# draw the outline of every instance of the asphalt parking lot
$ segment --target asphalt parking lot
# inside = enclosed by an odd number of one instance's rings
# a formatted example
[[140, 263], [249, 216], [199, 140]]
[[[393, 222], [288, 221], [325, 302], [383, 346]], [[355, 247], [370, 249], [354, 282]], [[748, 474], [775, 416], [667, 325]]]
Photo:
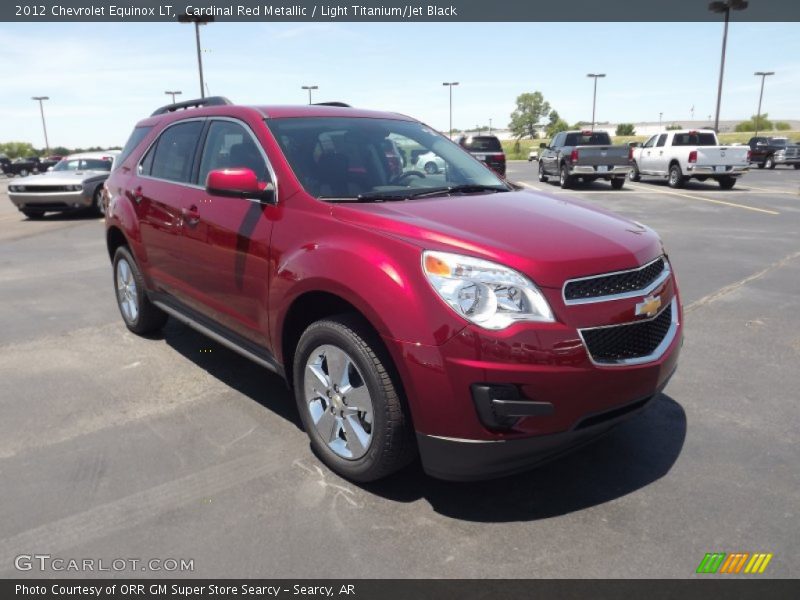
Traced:
[[[166, 574], [202, 577], [691, 577], [706, 552], [769, 552], [775, 555], [763, 577], [795, 576], [800, 570], [800, 472], [797, 453], [800, 446], [800, 170], [751, 171], [731, 192], [696, 182], [677, 192], [660, 183], [629, 183], [617, 193], [602, 181], [570, 191], [536, 181], [536, 164], [511, 162], [508, 177], [541, 192], [601, 206], [646, 223], [661, 233], [682, 286], [686, 338], [678, 372], [654, 406], [589, 447], [531, 472], [493, 482], [454, 484], [429, 479], [416, 464], [390, 480], [360, 487], [332, 475], [311, 455], [294, 406], [281, 379], [172, 320], [157, 339], [141, 339], [127, 332], [115, 306], [101, 220], [83, 215], [53, 216], [30, 222], [12, 207], [0, 178], [0, 459], [0, 574], [6, 578], [41, 574], [14, 570], [15, 556], [36, 553], [66, 558], [194, 559], [194, 572]], [[159, 576], [165, 573], [122, 571], [121, 576]]]

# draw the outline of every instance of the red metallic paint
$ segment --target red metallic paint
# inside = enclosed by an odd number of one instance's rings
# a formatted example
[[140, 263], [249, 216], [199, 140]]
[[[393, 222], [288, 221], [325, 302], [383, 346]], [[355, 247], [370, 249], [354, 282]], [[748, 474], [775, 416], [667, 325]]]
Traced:
[[[335, 107], [260, 107], [220, 106], [166, 114], [141, 121], [154, 129], [109, 179], [110, 208], [106, 220], [108, 228], [118, 228], [125, 235], [151, 289], [166, 291], [273, 353], [281, 364], [284, 322], [293, 302], [307, 293], [323, 291], [340, 297], [357, 308], [381, 335], [402, 379], [416, 430], [426, 434], [478, 440], [510, 438], [566, 431], [584, 416], [652, 395], [674, 370], [682, 338], [680, 331], [662, 359], [645, 365], [625, 367], [597, 367], [591, 363], [575, 329], [633, 321], [634, 299], [565, 307], [560, 290], [566, 279], [638, 267], [664, 253], [657, 234], [631, 221], [571, 200], [529, 192], [461, 195], [397, 203], [330, 204], [315, 199], [303, 189], [264, 122], [265, 117], [336, 116], [409, 119], [398, 115]], [[166, 125], [180, 119], [218, 116], [237, 119], [249, 126], [269, 158], [276, 177], [277, 205], [267, 205], [243, 199], [214, 197], [204, 189], [137, 177], [135, 167], [145, 150]], [[556, 315], [556, 323], [516, 323], [502, 331], [485, 331], [461, 319], [437, 296], [421, 271], [420, 259], [423, 248], [458, 252], [499, 262], [526, 274], [541, 288]], [[481, 423], [472, 404], [469, 386], [476, 382], [516, 383], [530, 399], [554, 403], [556, 412], [550, 416], [524, 419], [507, 432], [489, 431]], [[253, 187], [246, 174], [210, 173], [209, 187]], [[657, 291], [665, 304], [679, 293], [673, 276]]]

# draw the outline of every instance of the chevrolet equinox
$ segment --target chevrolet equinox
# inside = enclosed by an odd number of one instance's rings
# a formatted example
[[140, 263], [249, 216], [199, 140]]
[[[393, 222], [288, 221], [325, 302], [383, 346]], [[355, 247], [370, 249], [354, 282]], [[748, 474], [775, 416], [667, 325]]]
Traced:
[[[657, 234], [641, 224], [571, 200], [517, 189], [436, 130], [406, 116], [355, 109], [341, 103], [301, 106], [235, 106], [221, 96], [167, 105], [136, 125], [104, 188], [106, 236], [118, 305], [127, 328], [140, 335], [155, 332], [172, 316], [287, 379], [313, 450], [334, 472], [361, 483], [390, 475], [419, 456], [425, 472], [442, 479], [463, 480], [511, 474], [584, 443], [645, 408], [656, 397], [676, 368], [682, 338], [680, 301], [670, 262]], [[411, 156], [433, 154], [441, 166], [435, 173], [418, 170]]]

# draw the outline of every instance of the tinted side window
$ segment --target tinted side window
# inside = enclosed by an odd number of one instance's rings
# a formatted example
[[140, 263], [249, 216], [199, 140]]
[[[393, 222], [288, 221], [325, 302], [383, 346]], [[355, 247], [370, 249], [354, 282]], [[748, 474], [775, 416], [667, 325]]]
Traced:
[[652, 136], [644, 145], [643, 147], [648, 148], [652, 147], [654, 144], [657, 138], [657, 136]]
[[174, 125], [166, 129], [161, 135], [156, 145], [152, 159], [151, 176], [157, 178], [186, 183], [190, 182], [192, 162], [203, 125], [202, 121], [192, 121]]
[[250, 134], [243, 125], [228, 121], [213, 121], [209, 128], [204, 148], [199, 171], [199, 184], [204, 185], [208, 174], [211, 170], [231, 168], [247, 168], [252, 170], [256, 175], [259, 181], [265, 182], [270, 180], [267, 166], [258, 147]]
[[555, 147], [559, 147], [563, 145], [564, 135], [563, 133], [558, 133], [555, 138], [552, 145]]
[[667, 134], [661, 134], [658, 138], [657, 145], [655, 146], [660, 147], [664, 146], [667, 138]]

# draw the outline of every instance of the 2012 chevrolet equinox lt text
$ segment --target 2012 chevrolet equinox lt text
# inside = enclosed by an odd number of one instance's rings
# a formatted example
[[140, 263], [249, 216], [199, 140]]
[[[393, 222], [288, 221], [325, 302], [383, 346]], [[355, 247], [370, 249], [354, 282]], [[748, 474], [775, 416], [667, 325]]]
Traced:
[[[663, 388], [676, 366], [682, 339], [680, 302], [676, 281], [659, 237], [646, 226], [573, 201], [515, 189], [453, 142], [427, 126], [402, 115], [359, 110], [341, 105], [235, 107], [222, 97], [165, 106], [136, 126], [105, 187], [107, 241], [119, 308], [129, 330], [142, 335], [160, 329], [170, 315], [278, 373], [288, 380], [313, 449], [332, 470], [354, 481], [371, 481], [395, 472], [419, 455], [426, 473], [459, 481], [514, 473], [599, 435], [646, 406]], [[445, 167], [432, 174], [415, 170], [412, 155], [435, 154]]]

